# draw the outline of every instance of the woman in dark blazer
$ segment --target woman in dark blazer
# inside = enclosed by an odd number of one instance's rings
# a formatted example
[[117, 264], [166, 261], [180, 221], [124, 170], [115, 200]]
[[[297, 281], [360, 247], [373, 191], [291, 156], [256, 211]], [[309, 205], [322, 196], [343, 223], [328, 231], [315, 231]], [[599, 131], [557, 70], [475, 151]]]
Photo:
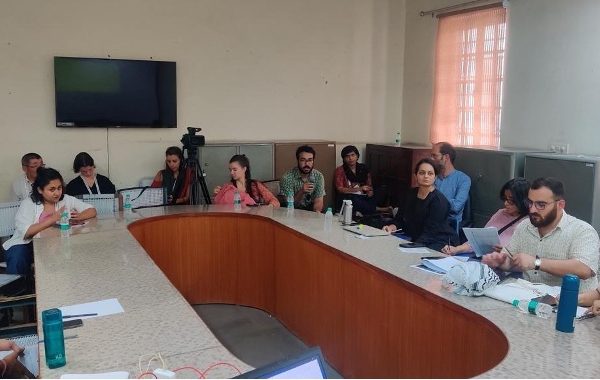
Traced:
[[439, 169], [432, 159], [426, 158], [419, 161], [416, 166], [415, 171], [418, 186], [409, 190], [403, 209], [399, 210], [392, 224], [383, 227], [384, 230], [391, 232], [401, 228], [404, 234], [408, 235], [413, 242], [422, 244], [432, 249], [439, 251], [446, 245], [458, 243], [458, 238], [454, 229], [450, 226], [448, 219], [450, 208], [447, 200], [442, 193], [435, 188], [434, 183]]
[[89, 194], [115, 194], [116, 190], [115, 185], [105, 176], [96, 173], [94, 161], [92, 157], [86, 152], [81, 152], [75, 156], [73, 167], [74, 172], [80, 174], [69, 182], [66, 187], [66, 194], [74, 196]]

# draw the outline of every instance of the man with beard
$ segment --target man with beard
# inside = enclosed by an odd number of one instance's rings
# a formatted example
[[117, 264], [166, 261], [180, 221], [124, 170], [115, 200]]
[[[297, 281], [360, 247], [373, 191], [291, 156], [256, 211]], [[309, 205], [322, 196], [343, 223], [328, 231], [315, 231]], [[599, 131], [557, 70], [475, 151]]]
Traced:
[[452, 145], [446, 142], [441, 142], [433, 145], [431, 155], [431, 157], [439, 167], [439, 173], [435, 181], [435, 186], [447, 199], [450, 205], [449, 223], [459, 232], [463, 218], [463, 210], [468, 199], [471, 184], [471, 180], [469, 176], [463, 172], [455, 169], [454, 164], [456, 157], [456, 151]]
[[315, 150], [306, 144], [297, 148], [296, 152], [297, 166], [283, 174], [281, 181], [281, 191], [286, 197], [291, 193], [294, 197], [295, 208], [318, 212], [321, 212], [323, 208], [323, 196], [325, 195], [323, 174], [314, 168]]
[[501, 250], [484, 256], [482, 262], [492, 267], [508, 271], [522, 272], [525, 279], [531, 282], [557, 286], [561, 285], [562, 277], [566, 274], [575, 274], [581, 279], [580, 292], [591, 290], [598, 286], [596, 273], [598, 269], [600, 244], [598, 234], [591, 225], [570, 215], [565, 212], [564, 188], [561, 182], [553, 178], [538, 178], [532, 184], [528, 194], [529, 219], [520, 223], [508, 245]]

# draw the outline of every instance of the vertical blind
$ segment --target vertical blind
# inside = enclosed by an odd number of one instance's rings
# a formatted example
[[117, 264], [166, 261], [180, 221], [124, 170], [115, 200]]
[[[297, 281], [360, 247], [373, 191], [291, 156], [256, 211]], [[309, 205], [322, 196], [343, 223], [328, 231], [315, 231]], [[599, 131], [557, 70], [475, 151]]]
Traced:
[[506, 32], [506, 8], [497, 7], [440, 17], [436, 45], [434, 98], [431, 131], [431, 143], [444, 141], [459, 145], [468, 146], [499, 147]]

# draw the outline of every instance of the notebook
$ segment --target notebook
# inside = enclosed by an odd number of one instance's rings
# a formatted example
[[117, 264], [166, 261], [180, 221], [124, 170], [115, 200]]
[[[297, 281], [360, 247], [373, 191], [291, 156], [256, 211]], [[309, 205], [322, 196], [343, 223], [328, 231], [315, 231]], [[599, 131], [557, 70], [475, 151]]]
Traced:
[[[18, 357], [18, 359], [27, 369], [30, 373], [36, 377], [40, 376], [39, 375], [39, 368], [38, 345], [39, 340], [37, 334], [28, 335], [9, 339], [15, 342], [20, 346], [24, 348], [24, 354]], [[0, 351], [0, 358], [3, 358], [13, 351]]]
[[383, 236], [387, 236], [391, 235], [387, 232], [367, 225], [357, 224], [359, 225], [345, 226], [343, 228], [344, 230], [361, 235], [367, 237]]

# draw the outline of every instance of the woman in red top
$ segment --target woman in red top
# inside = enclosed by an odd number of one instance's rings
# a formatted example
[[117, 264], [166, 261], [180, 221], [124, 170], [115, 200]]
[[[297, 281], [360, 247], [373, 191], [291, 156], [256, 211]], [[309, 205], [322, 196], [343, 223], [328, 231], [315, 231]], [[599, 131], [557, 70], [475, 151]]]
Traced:
[[364, 215], [374, 214], [377, 209], [377, 202], [374, 194], [370, 172], [366, 165], [358, 162], [360, 155], [358, 149], [352, 145], [348, 145], [342, 149], [341, 154], [343, 161], [343, 165], [336, 168], [334, 175], [336, 189], [338, 194], [336, 206], [339, 210], [343, 199], [348, 199], [352, 200], [354, 213], [359, 212]]
[[276, 197], [271, 193], [267, 187], [260, 182], [251, 178], [250, 165], [248, 158], [244, 155], [234, 155], [229, 162], [229, 166], [231, 182], [227, 183], [222, 186], [217, 186], [214, 191], [215, 197], [214, 204], [233, 204], [233, 199], [236, 189], [240, 193], [242, 204], [250, 205], [259, 204], [267, 204], [275, 207], [279, 207], [280, 203]]
[[150, 186], [154, 188], [164, 188], [167, 194], [167, 203], [172, 205], [179, 204], [187, 204], [189, 200], [189, 191], [191, 174], [189, 169], [184, 171], [183, 166], [183, 152], [179, 147], [173, 146], [166, 149], [165, 169], [158, 172]]

